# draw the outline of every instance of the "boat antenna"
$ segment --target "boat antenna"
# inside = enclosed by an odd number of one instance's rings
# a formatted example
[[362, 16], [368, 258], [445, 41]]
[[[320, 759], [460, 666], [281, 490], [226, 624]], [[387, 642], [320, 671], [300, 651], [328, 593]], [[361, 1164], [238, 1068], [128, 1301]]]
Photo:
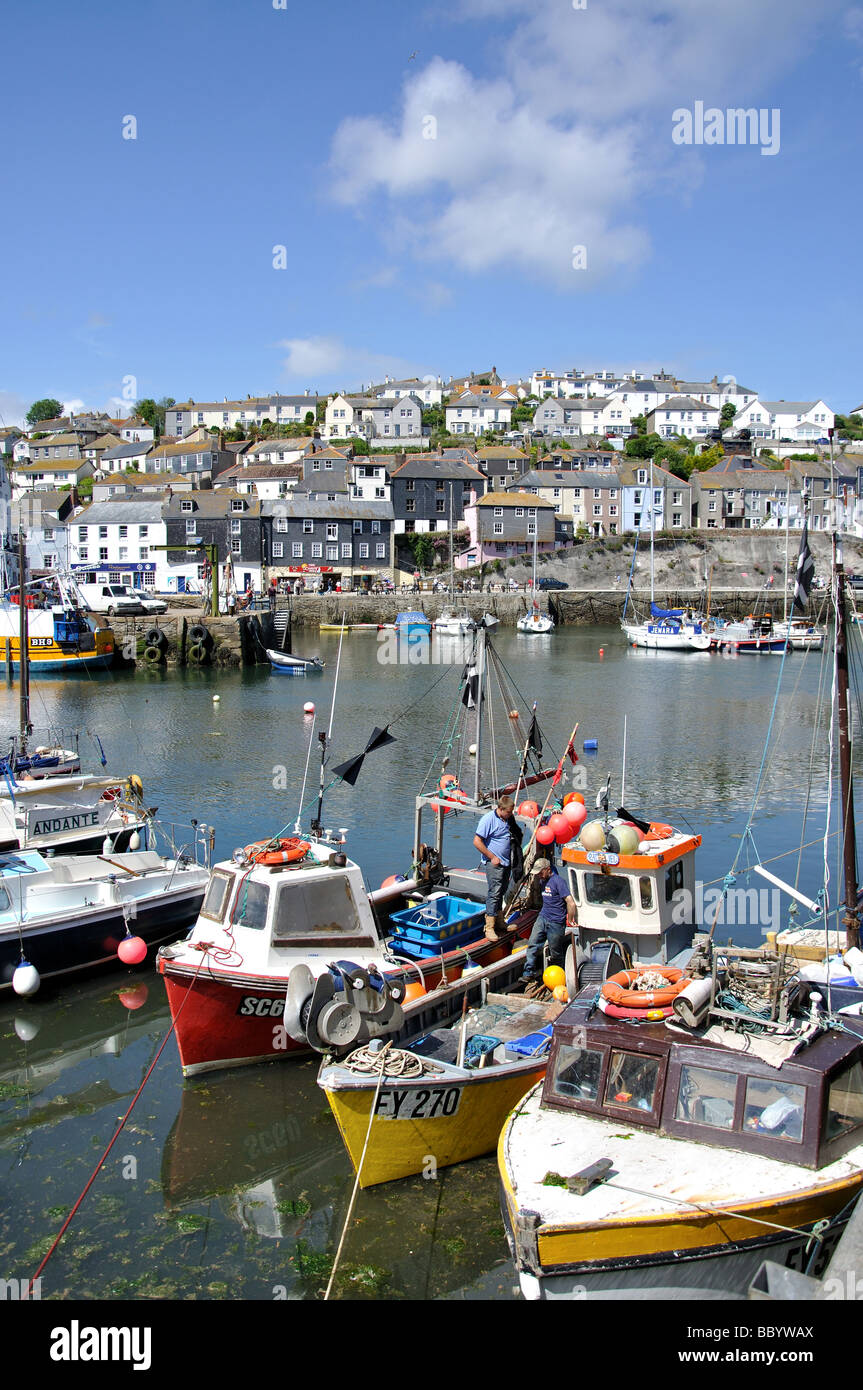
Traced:
[[312, 715], [308, 748], [300, 799], [295, 826], [295, 832], [299, 834], [301, 830], [301, 819], [307, 781], [311, 752], [314, 740], [316, 718]]
[[832, 552], [836, 618], [835, 651], [838, 717], [840, 790], [843, 837], [843, 860], [845, 891], [845, 911], [843, 920], [846, 936], [846, 950], [859, 946], [859, 920], [852, 768], [852, 752], [848, 696], [849, 684], [845, 578], [840, 539], [833, 459], [833, 429], [830, 428], [831, 505], [833, 514]]
[[312, 823], [312, 829], [319, 836], [322, 832], [322, 811], [324, 792], [324, 777], [327, 749], [332, 733], [340, 667], [343, 640], [346, 628], [346, 612], [343, 612], [330, 716], [328, 729], [319, 731], [317, 736], [320, 743], [321, 751], [320, 773], [318, 799], [316, 815]]
[[626, 765], [627, 722], [627, 717], [624, 713], [623, 740], [622, 767], [621, 778], [621, 787], [620, 796], [621, 804], [625, 806], [625, 787]]

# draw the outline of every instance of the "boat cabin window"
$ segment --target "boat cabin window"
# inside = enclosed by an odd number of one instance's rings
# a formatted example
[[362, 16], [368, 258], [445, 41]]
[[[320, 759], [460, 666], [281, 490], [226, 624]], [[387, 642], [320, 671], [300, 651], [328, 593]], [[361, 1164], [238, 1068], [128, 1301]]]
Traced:
[[863, 1064], [858, 1060], [831, 1082], [828, 1101], [825, 1138], [829, 1140], [842, 1136], [863, 1124]]
[[201, 915], [216, 921], [221, 921], [223, 917], [229, 889], [232, 882], [232, 876], [221, 871], [215, 870], [209, 883], [201, 910]]
[[649, 1112], [653, 1110], [659, 1074], [659, 1059], [652, 1057], [619, 1051], [612, 1051], [605, 1093], [605, 1105]]
[[733, 1129], [737, 1080], [735, 1075], [725, 1071], [689, 1065], [684, 1065], [681, 1069], [676, 1115], [676, 1119], [723, 1129]]
[[11, 906], [11, 900], [5, 888], [0, 887], [0, 911], [7, 911]]
[[744, 1128], [762, 1133], [773, 1139], [784, 1139], [798, 1143], [802, 1141], [805, 1103], [805, 1087], [773, 1080], [762, 1080], [751, 1077], [747, 1080], [744, 1117]]
[[579, 881], [579, 875], [572, 869], [570, 869], [568, 875], [569, 892], [576, 903], [580, 902]]
[[273, 928], [273, 940], [294, 939], [298, 937], [313, 937], [354, 936], [363, 930], [348, 877], [343, 873], [316, 879], [312, 882], [296, 879], [283, 883], [279, 891]]
[[640, 902], [642, 910], [650, 910], [653, 905], [652, 879], [648, 876], [642, 876], [639, 880]]
[[232, 924], [246, 927], [255, 930], [261, 930], [265, 927], [269, 895], [269, 887], [247, 877], [238, 892], [232, 920]]
[[665, 894], [666, 902], [671, 902], [675, 892], [683, 888], [683, 864], [682, 860], [678, 860], [666, 870], [665, 879]]
[[600, 1077], [603, 1059], [603, 1051], [570, 1046], [561, 1045], [558, 1050], [553, 1081], [553, 1091], [561, 1096], [578, 1100], [597, 1101]]
[[621, 908], [631, 908], [632, 904], [631, 884], [628, 877], [614, 874], [586, 873], [584, 879], [586, 900], [588, 904]]

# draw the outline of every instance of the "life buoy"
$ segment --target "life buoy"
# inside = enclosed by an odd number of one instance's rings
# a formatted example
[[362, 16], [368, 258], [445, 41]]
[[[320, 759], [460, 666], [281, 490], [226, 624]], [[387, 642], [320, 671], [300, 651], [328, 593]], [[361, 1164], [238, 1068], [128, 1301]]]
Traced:
[[253, 843], [245, 847], [244, 853], [253, 863], [267, 865], [277, 865], [298, 862], [303, 859], [310, 849], [310, 844], [296, 837], [289, 837], [276, 840], [265, 840]]
[[671, 837], [675, 833], [671, 825], [660, 823], [650, 823], [647, 838], [650, 839], [666, 839]]
[[[633, 970], [622, 971], [612, 976], [603, 984], [601, 992], [602, 998], [617, 1007], [641, 1012], [645, 1009], [663, 1008], [671, 1003], [690, 981], [679, 968], [646, 966]], [[646, 973], [660, 974], [668, 983], [668, 987], [657, 990], [645, 991], [628, 988]]]
[[463, 803], [468, 803], [468, 798], [461, 789], [457, 777], [451, 774], [446, 774], [442, 776], [438, 785], [440, 790], [448, 800]]
[[601, 997], [598, 1002], [599, 1009], [608, 1016], [614, 1018], [627, 1020], [660, 1021], [673, 1015], [673, 1009], [669, 1007], [662, 1007], [633, 1009], [626, 1009], [618, 1006]]

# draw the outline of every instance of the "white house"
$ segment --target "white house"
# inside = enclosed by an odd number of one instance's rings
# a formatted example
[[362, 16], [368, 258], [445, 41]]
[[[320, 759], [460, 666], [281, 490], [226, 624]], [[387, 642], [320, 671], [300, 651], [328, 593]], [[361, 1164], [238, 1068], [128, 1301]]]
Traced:
[[286, 396], [278, 394], [260, 397], [248, 397], [244, 400], [230, 400], [226, 398], [218, 402], [200, 402], [188, 401], [176, 404], [166, 411], [165, 434], [181, 438], [197, 427], [227, 429], [240, 425], [244, 427], [259, 426], [267, 420], [274, 424], [304, 423], [308, 414], [315, 414], [318, 398], [306, 392], [301, 396]]
[[161, 497], [155, 496], [150, 500], [116, 500], [94, 503], [67, 521], [69, 565], [74, 575], [85, 582], [100, 582], [97, 576], [108, 575], [106, 582], [127, 584], [132, 587], [168, 590], [168, 553], [153, 548], [166, 543], [167, 533], [163, 518]]
[[441, 404], [444, 390], [442, 379], [428, 376], [422, 379], [417, 378], [398, 381], [387, 376], [382, 384], [370, 386], [362, 391], [361, 395], [374, 398], [412, 396], [418, 400], [424, 408]]
[[13, 463], [10, 474], [14, 496], [20, 496], [23, 492], [34, 491], [53, 490], [59, 487], [76, 484], [86, 477], [93, 476], [93, 465], [89, 460], [81, 458], [51, 458], [32, 463]]
[[756, 399], [738, 412], [734, 420], [734, 432], [744, 428], [748, 428], [754, 438], [766, 439], [796, 443], [813, 443], [827, 439], [827, 431], [834, 426], [834, 412], [821, 400], [799, 402], [791, 401], [765, 401]]
[[468, 434], [478, 436], [486, 432], [503, 433], [510, 429], [514, 393], [510, 392], [503, 399], [500, 394], [484, 393], [481, 388], [475, 388], [474, 393], [462, 395], [450, 401], [446, 408], [446, 429], [451, 435]]
[[704, 439], [710, 431], [718, 428], [720, 412], [717, 407], [687, 396], [671, 396], [662, 405], [649, 412], [646, 418], [647, 431], [668, 439], [684, 436], [691, 440]]

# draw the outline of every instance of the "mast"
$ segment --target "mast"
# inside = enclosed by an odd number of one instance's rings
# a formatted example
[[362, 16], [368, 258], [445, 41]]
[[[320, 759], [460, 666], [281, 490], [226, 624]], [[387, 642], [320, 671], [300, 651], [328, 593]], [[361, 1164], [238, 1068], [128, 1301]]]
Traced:
[[452, 599], [455, 593], [454, 578], [454, 548], [453, 525], [453, 481], [451, 478], [449, 493], [449, 538], [450, 560], [450, 595]]
[[787, 623], [788, 619], [788, 572], [789, 550], [790, 510], [790, 465], [786, 491], [785, 545], [785, 562], [783, 604], [783, 623]]
[[30, 721], [28, 627], [25, 588], [25, 554], [23, 516], [19, 520], [18, 554], [19, 576], [19, 730], [21, 741], [21, 752], [25, 748], [27, 738], [32, 728]]
[[654, 495], [653, 487], [654, 481], [654, 461], [651, 456], [649, 505], [650, 513], [650, 575], [651, 587], [650, 591], [651, 611], [652, 617], [655, 597], [654, 592], [654, 538], [655, 524], [653, 499]]
[[833, 574], [835, 586], [836, 619], [835, 655], [837, 684], [840, 790], [843, 842], [843, 868], [845, 892], [845, 910], [843, 919], [847, 950], [859, 946], [859, 921], [854, 812], [852, 750], [849, 715], [848, 692], [849, 687], [845, 581], [838, 527], [833, 468], [833, 428], [829, 430], [831, 461], [831, 504], [833, 508]]
[[476, 709], [476, 752], [474, 774], [474, 801], [479, 802], [480, 788], [482, 745], [482, 724], [484, 697], [485, 675], [485, 655], [486, 631], [484, 625], [480, 625], [477, 630], [476, 643], [477, 686]]

